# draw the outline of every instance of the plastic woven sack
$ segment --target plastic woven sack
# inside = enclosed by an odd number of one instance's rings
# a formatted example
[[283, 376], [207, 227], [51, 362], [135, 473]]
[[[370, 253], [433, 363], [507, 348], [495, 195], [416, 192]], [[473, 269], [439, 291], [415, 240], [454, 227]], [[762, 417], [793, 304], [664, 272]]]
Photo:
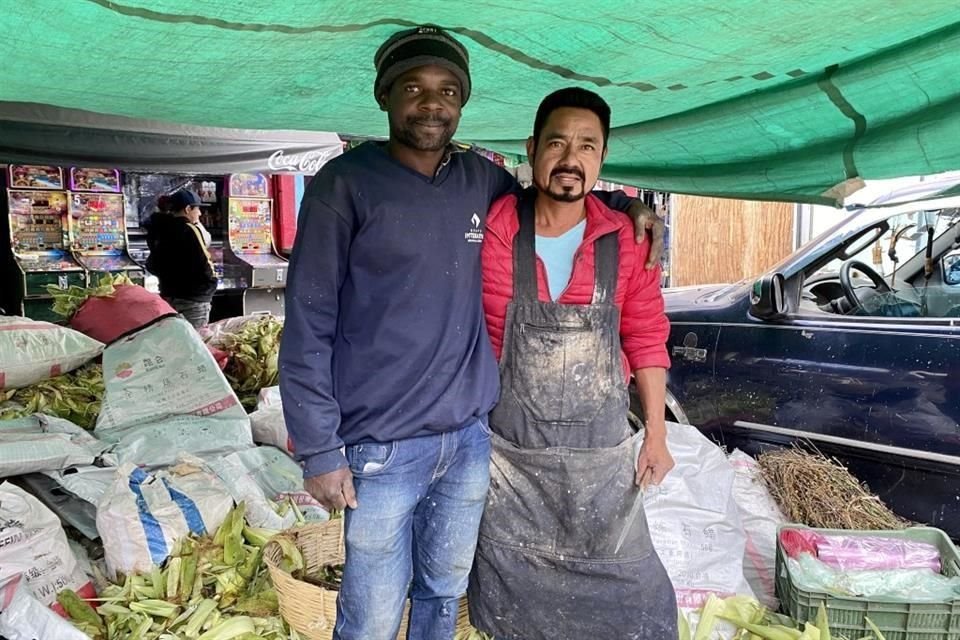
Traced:
[[151, 324], [161, 318], [176, 315], [176, 311], [158, 295], [136, 285], [116, 285], [114, 295], [93, 297], [87, 300], [70, 320], [70, 327], [105, 344], [109, 344], [122, 337]]
[[290, 438], [286, 427], [279, 387], [275, 386], [262, 389], [258, 395], [257, 410], [250, 414], [250, 418], [253, 438], [256, 443], [276, 447], [289, 453], [293, 453], [293, 444]]
[[91, 640], [88, 636], [38, 601], [32, 594], [21, 577], [16, 577], [0, 585], [0, 636], [9, 640]]
[[746, 538], [744, 562], [744, 575], [760, 601], [771, 609], [776, 609], [778, 601], [775, 592], [775, 568], [777, 529], [786, 521], [760, 476], [758, 464], [753, 458], [739, 450], [734, 450], [728, 458], [735, 471], [734, 495]]
[[41, 414], [27, 417], [0, 421], [0, 478], [36, 472], [61, 470], [72, 466], [92, 464], [109, 445], [99, 441], [83, 429], [66, 420]]
[[167, 471], [150, 474], [131, 464], [125, 464], [118, 469], [113, 483], [97, 506], [97, 526], [104, 548], [108, 572], [111, 577], [119, 573], [147, 572], [155, 565], [160, 565], [170, 554], [177, 540], [191, 533], [201, 535], [216, 531], [234, 504], [230, 496], [220, 481], [212, 474], [190, 465], [179, 465]]
[[62, 614], [64, 609], [55, 601], [58, 592], [69, 587], [84, 598], [96, 597], [93, 586], [78, 564], [70, 548], [59, 519], [38, 500], [15, 485], [5, 482], [0, 485], [0, 579], [0, 583], [19, 575], [23, 575], [27, 586], [35, 597], [43, 604]]
[[103, 353], [103, 367], [106, 392], [95, 431], [97, 437], [114, 445], [113, 450], [120, 462], [155, 467], [173, 464], [179, 453], [225, 453], [253, 446], [249, 419], [219, 367], [193, 327], [180, 317], [164, 319], [111, 345]]
[[701, 607], [711, 593], [724, 597], [737, 594], [754, 595], [744, 576], [743, 561], [746, 539], [733, 495], [734, 471], [723, 452], [693, 426], [667, 423], [667, 443], [676, 465], [660, 485], [648, 489], [644, 501], [653, 544], [669, 575], [677, 595], [678, 607], [691, 609]]
[[326, 521], [330, 515], [304, 488], [302, 470], [298, 464], [281, 450], [267, 445], [232, 453], [227, 456], [207, 459], [206, 466], [220, 477], [236, 502], [244, 501], [247, 505], [246, 518], [253, 526], [271, 529], [286, 529], [295, 522], [292, 512], [281, 516], [275, 512], [270, 501], [277, 504], [290, 499], [301, 512], [306, 520], [312, 522]]
[[98, 356], [105, 347], [102, 343], [69, 328], [53, 324], [15, 316], [6, 317], [0, 316], [0, 389], [24, 387], [72, 371]]

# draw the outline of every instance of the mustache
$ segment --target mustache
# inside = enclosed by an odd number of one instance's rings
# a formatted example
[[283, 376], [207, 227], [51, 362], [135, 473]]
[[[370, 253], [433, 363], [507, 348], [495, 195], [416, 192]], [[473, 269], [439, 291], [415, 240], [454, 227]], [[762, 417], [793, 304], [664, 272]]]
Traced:
[[407, 119], [408, 124], [413, 125], [440, 125], [445, 127], [449, 125], [452, 119], [439, 116], [425, 116], [423, 117], [411, 117]]
[[551, 178], [561, 174], [568, 174], [577, 176], [580, 180], [585, 180], [585, 176], [580, 168], [572, 166], [561, 165], [556, 167], [551, 171], [550, 176]]

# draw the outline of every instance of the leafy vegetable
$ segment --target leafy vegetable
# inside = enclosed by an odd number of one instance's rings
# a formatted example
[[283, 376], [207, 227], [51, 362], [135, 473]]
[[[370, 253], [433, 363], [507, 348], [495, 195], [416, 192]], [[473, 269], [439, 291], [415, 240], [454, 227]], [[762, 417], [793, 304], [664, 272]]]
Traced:
[[116, 285], [130, 285], [134, 283], [123, 273], [114, 275], [108, 274], [102, 275], [96, 285], [89, 287], [70, 286], [66, 291], [55, 285], [48, 285], [47, 290], [54, 300], [52, 311], [68, 320], [76, 313], [90, 297], [109, 297], [114, 295]]
[[238, 332], [225, 335], [221, 341], [222, 348], [231, 356], [224, 373], [246, 409], [251, 412], [256, 406], [258, 393], [263, 388], [277, 385], [279, 378], [278, 362], [280, 341], [283, 325], [280, 320], [272, 316], [248, 321]]

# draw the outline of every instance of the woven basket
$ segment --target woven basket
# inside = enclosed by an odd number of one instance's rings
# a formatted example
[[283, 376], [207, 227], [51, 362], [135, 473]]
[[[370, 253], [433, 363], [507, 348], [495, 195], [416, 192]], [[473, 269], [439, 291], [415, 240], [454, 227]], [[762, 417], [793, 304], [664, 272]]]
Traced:
[[[280, 614], [290, 626], [307, 640], [331, 640], [336, 620], [338, 592], [300, 580], [280, 568], [283, 555], [280, 545], [270, 541], [264, 548], [263, 556], [278, 596]], [[280, 534], [292, 540], [303, 554], [306, 577], [320, 576], [322, 568], [343, 563], [345, 558], [343, 520], [337, 519], [326, 522], [306, 525]], [[470, 628], [466, 602], [462, 599], [457, 622], [457, 631]], [[397, 640], [405, 640], [407, 631], [409, 608], [409, 602], [404, 611]]]

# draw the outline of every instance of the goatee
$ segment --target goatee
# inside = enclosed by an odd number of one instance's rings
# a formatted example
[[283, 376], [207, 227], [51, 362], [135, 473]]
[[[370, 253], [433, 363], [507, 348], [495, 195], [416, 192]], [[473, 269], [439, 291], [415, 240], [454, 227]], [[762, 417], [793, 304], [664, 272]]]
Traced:
[[[409, 118], [393, 132], [393, 137], [400, 143], [407, 147], [420, 151], [429, 152], [440, 151], [446, 148], [453, 138], [455, 131], [450, 125], [450, 119], [430, 118]], [[418, 125], [436, 125], [435, 132], [425, 131]]]

